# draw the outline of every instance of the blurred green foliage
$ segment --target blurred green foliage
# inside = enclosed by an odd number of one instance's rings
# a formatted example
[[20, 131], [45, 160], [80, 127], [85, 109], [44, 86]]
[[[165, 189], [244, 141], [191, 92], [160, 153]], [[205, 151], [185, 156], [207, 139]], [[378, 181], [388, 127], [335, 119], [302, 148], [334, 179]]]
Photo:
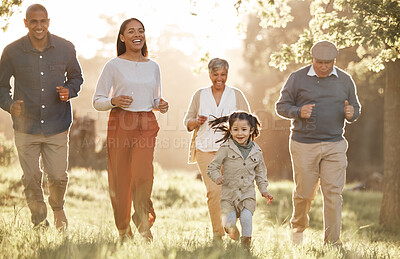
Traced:
[[15, 7], [17, 7], [21, 5], [23, 1], [24, 0], [2, 0], [0, 7], [0, 29], [4, 31], [7, 30], [8, 24], [8, 19], [14, 14], [16, 10]]

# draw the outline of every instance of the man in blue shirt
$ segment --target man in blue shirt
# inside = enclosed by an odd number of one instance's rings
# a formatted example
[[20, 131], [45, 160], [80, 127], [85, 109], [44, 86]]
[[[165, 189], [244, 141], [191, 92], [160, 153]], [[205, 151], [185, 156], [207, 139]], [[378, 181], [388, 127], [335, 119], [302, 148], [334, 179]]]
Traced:
[[341, 224], [342, 191], [344, 187], [347, 163], [346, 153], [347, 149], [347, 142], [343, 136], [344, 132], [345, 122], [351, 123], [359, 117], [360, 111], [360, 106], [356, 92], [356, 87], [350, 75], [333, 65], [338, 53], [336, 46], [332, 42], [326, 41], [319, 41], [311, 48], [312, 65], [306, 66], [291, 74], [281, 91], [280, 97], [276, 104], [276, 111], [281, 117], [292, 120], [290, 147], [295, 187], [293, 194], [293, 212], [291, 220], [293, 243], [301, 244], [303, 237], [303, 232], [309, 225], [308, 213], [311, 207], [311, 203], [320, 184], [324, 201], [324, 228], [325, 234], [324, 243], [341, 244], [340, 238]]
[[[47, 173], [49, 185], [49, 203], [54, 213], [55, 226], [60, 230], [65, 230], [68, 224], [64, 209], [65, 195], [68, 179], [67, 167], [68, 161], [68, 136], [69, 128], [72, 122], [72, 112], [70, 99], [78, 96], [83, 81], [81, 69], [72, 43], [49, 33], [49, 20], [46, 8], [39, 4], [35, 4], [28, 7], [24, 21], [28, 34], [7, 46], [3, 51], [0, 62], [0, 107], [11, 114], [15, 133], [15, 141], [23, 174], [22, 178], [26, 199], [32, 215], [31, 219], [35, 226], [48, 226], [46, 206], [44, 200], [42, 185], [42, 169]], [[14, 88], [10, 87], [10, 78], [14, 77]]]

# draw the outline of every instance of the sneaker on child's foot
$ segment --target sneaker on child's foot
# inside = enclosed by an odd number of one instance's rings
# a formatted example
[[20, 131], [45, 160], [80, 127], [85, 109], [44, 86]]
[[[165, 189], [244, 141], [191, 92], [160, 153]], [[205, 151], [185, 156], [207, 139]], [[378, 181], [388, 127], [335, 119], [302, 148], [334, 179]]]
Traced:
[[243, 237], [242, 235], [241, 240], [241, 244], [243, 248], [249, 251], [251, 246], [251, 237]]

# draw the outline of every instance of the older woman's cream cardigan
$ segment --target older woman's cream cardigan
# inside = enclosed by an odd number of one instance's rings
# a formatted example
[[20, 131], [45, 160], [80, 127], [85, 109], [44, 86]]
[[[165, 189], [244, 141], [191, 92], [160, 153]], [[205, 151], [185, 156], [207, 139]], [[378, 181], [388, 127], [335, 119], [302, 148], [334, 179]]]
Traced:
[[[189, 108], [184, 120], [184, 124], [189, 132], [187, 125], [190, 119], [197, 118], [198, 114], [199, 116], [200, 100], [201, 92], [208, 88], [202, 88], [197, 90], [192, 97], [191, 103], [189, 104]], [[242, 91], [234, 87], [228, 86], [234, 90], [235, 94], [236, 107], [238, 111], [243, 111], [250, 112], [250, 108], [248, 103]], [[189, 151], [189, 155], [188, 164], [192, 164], [197, 162], [196, 157], [196, 145], [195, 141], [199, 127], [198, 127], [193, 130]]]

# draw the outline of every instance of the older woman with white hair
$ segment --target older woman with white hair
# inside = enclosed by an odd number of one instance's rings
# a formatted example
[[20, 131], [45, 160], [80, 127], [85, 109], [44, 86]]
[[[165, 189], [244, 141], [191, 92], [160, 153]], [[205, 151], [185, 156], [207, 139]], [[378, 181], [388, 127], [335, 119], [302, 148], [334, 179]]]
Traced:
[[213, 231], [213, 235], [214, 239], [221, 239], [225, 234], [222, 224], [221, 217], [220, 199], [221, 193], [221, 186], [214, 183], [207, 175], [207, 169], [220, 145], [217, 141], [223, 137], [222, 133], [213, 131], [206, 122], [211, 119], [227, 115], [235, 111], [243, 111], [250, 112], [250, 107], [244, 95], [239, 89], [226, 85], [228, 75], [229, 65], [227, 61], [219, 58], [213, 58], [208, 65], [209, 75], [212, 85], [204, 88], [198, 89], [193, 95], [186, 115], [184, 121], [185, 126], [189, 132], [193, 132], [189, 155], [189, 163], [197, 163], [198, 167], [207, 190], [207, 200]]

